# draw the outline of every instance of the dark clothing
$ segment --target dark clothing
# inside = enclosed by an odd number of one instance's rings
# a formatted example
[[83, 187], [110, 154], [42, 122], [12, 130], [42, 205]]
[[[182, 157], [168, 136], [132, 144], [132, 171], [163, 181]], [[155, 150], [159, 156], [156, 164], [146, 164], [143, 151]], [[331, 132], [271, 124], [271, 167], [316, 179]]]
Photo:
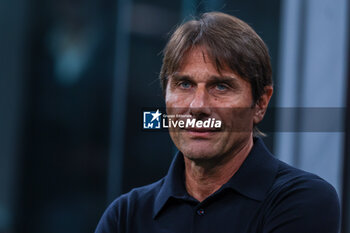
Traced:
[[107, 208], [98, 225], [95, 233], [209, 233], [330, 233], [338, 233], [340, 214], [338, 196], [333, 187], [325, 181], [317, 176], [292, 167], [274, 158], [267, 149], [261, 139], [256, 139], [250, 153], [242, 165], [233, 177], [217, 191], [202, 202], [197, 201], [186, 192], [184, 181], [184, 163], [182, 154], [178, 153], [172, 163], [167, 176], [155, 183], [142, 187], [134, 189], [118, 198]]

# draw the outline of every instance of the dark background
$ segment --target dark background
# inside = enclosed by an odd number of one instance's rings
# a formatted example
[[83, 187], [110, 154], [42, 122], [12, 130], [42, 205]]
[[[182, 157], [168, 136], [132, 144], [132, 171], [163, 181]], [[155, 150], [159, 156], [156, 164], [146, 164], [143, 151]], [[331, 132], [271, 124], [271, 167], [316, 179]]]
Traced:
[[[78, 233], [93, 232], [100, 217], [108, 204], [119, 195], [135, 187], [153, 182], [165, 175], [175, 150], [167, 132], [145, 132], [140, 129], [139, 115], [142, 108], [164, 106], [158, 76], [161, 64], [161, 52], [171, 31], [191, 15], [211, 10], [218, 10], [237, 16], [251, 25], [269, 46], [274, 73], [277, 74], [280, 27], [280, 1], [239, 0], [223, 1], [172, 1], [150, 0], [121, 1], [109, 0], [31, 0], [16, 0], [4, 2], [1, 11], [1, 22], [7, 30], [2, 36], [0, 43], [4, 55], [2, 69], [3, 76], [11, 77], [1, 89], [5, 98], [0, 100], [3, 111], [1, 116], [6, 133], [2, 135], [8, 147], [1, 149], [1, 156], [10, 166], [0, 164], [0, 169], [7, 171], [6, 183], [13, 191], [2, 200], [7, 200], [9, 212], [0, 210], [0, 225], [6, 226], [0, 232], [37, 233]], [[274, 129], [274, 115], [264, 120], [263, 127]], [[273, 134], [264, 139], [270, 148], [274, 149]], [[278, 85], [278, 77], [274, 76], [274, 83]], [[273, 97], [272, 106], [276, 103]]]

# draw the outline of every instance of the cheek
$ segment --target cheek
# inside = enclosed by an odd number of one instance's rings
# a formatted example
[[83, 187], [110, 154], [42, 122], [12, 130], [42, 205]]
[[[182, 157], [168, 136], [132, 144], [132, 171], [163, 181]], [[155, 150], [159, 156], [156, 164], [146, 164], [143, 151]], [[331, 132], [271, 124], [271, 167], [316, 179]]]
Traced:
[[165, 99], [166, 105], [167, 106], [172, 106], [178, 101], [178, 97], [172, 94], [167, 94]]
[[226, 111], [220, 111], [219, 115], [222, 121], [223, 121], [223, 125], [225, 129], [225, 131], [234, 132], [245, 132], [249, 131], [252, 127], [253, 119], [254, 121], [254, 116], [251, 108], [239, 108], [235, 107], [237, 108], [230, 108], [222, 109]]
[[167, 91], [165, 98], [166, 103], [167, 105], [170, 104], [172, 105], [176, 103], [179, 99], [179, 95], [178, 95], [172, 91], [171, 92], [170, 88], [168, 88]]
[[184, 95], [172, 93], [168, 93], [165, 98], [166, 107], [169, 108], [188, 108], [189, 104], [190, 104], [189, 101], [190, 99], [188, 95]]
[[167, 113], [169, 114], [173, 114], [176, 107], [176, 105], [178, 98], [175, 96], [170, 94], [169, 96], [169, 93], [166, 97], [165, 101], [166, 105]]

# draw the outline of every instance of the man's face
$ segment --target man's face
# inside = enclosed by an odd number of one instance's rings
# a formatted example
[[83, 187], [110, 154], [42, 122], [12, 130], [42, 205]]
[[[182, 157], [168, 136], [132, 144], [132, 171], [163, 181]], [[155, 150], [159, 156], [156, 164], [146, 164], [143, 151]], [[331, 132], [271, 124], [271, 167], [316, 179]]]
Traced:
[[249, 83], [227, 68], [222, 70], [220, 75], [213, 63], [207, 55], [205, 48], [201, 47], [196, 47], [186, 53], [178, 71], [170, 77], [167, 84], [165, 97], [167, 110], [167, 115], [187, 115], [198, 120], [205, 120], [209, 118], [214, 118], [222, 121], [222, 126], [219, 130], [212, 128], [207, 129], [189, 128], [178, 128], [169, 129], [170, 136], [177, 147], [188, 159], [196, 161], [218, 159], [226, 155], [233, 155], [243, 147], [248, 141], [252, 139], [252, 128], [255, 121], [256, 109], [253, 105], [252, 91]]

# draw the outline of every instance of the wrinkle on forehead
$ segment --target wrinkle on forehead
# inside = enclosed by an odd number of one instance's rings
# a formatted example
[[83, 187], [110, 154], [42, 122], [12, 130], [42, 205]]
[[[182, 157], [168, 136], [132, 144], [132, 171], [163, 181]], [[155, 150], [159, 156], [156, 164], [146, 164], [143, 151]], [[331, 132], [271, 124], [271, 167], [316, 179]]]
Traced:
[[211, 64], [215, 69], [220, 76], [222, 76], [224, 72], [232, 73], [238, 76], [237, 72], [233, 71], [229, 66], [228, 64], [221, 62], [216, 58], [211, 57], [209, 53], [207, 48], [203, 45], [196, 45], [198, 46], [194, 46], [186, 51], [183, 56], [178, 68], [173, 74], [178, 73], [179, 70], [182, 70], [185, 65], [186, 64], [191, 63], [193, 59], [198, 59], [198, 57], [201, 57], [204, 62], [204, 63]]
[[205, 46], [195, 46], [190, 49], [188, 49], [184, 54], [181, 63], [180, 62], [178, 69], [171, 76], [178, 74], [188, 65], [194, 63], [198, 63], [202, 62], [209, 65], [207, 67], [212, 66], [218, 74], [220, 76], [224, 76], [224, 73], [231, 73], [235, 75], [233, 76], [239, 76], [238, 74], [231, 69], [229, 67], [227, 64], [219, 64], [212, 58], [211, 58], [209, 53]]

